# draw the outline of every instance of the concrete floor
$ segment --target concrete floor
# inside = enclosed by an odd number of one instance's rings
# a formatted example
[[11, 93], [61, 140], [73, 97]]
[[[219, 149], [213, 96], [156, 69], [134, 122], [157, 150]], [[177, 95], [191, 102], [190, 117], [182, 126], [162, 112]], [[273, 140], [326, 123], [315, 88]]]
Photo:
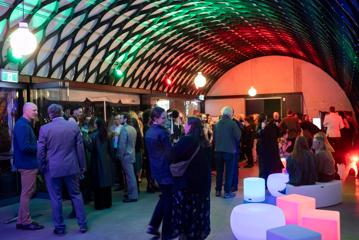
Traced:
[[[113, 197], [113, 207], [107, 210], [99, 211], [94, 210], [92, 204], [86, 206], [87, 215], [90, 229], [88, 233], [84, 234], [79, 233], [76, 220], [70, 219], [66, 219], [67, 229], [67, 234], [60, 239], [93, 240], [111, 240], [109, 239], [134, 240], [151, 239], [151, 237], [144, 232], [158, 198], [158, 194], [149, 194], [141, 192], [139, 201], [134, 203], [122, 203], [121, 199], [122, 197], [120, 192], [114, 192]], [[37, 231], [29, 231], [15, 230], [15, 223], [7, 224], [3, 224], [4, 221], [16, 215], [18, 203], [0, 208], [0, 239], [5, 240], [18, 239], [25, 240], [56, 239], [60, 238], [52, 233], [53, 229], [51, 221], [51, 213], [49, 200], [43, 199], [33, 199], [31, 203], [31, 210], [33, 215], [41, 215], [34, 218], [35, 221], [45, 225], [45, 229]], [[350, 175], [344, 185], [344, 190], [343, 195], [344, 199], [344, 203], [325, 209], [338, 210], [341, 214], [341, 232], [342, 240], [359, 240], [359, 180]], [[243, 202], [242, 189], [241, 185], [236, 197], [231, 199], [216, 198], [212, 190], [211, 207], [211, 233], [207, 239], [217, 239], [221, 240], [226, 239], [235, 239], [231, 231], [229, 224], [229, 218], [232, 208]], [[257, 168], [252, 169], [240, 169], [240, 178], [257, 175]], [[64, 211], [65, 215], [69, 213], [71, 209], [69, 200], [64, 203]]]

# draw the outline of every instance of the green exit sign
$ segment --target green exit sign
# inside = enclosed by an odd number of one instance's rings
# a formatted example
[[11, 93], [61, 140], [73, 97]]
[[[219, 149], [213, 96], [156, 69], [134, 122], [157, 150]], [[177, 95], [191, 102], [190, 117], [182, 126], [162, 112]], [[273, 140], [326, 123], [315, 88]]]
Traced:
[[0, 70], [1, 72], [1, 81], [14, 83], [18, 83], [19, 78], [18, 76], [18, 74], [19, 76], [18, 71], [3, 69]]

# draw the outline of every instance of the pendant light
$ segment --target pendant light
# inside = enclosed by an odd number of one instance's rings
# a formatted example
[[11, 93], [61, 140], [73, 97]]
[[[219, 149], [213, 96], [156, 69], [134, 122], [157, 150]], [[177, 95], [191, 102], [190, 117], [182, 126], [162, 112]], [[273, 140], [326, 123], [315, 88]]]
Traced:
[[[197, 89], [200, 88], [204, 87], [206, 84], [206, 79], [204, 75], [203, 75], [201, 71], [200, 70], [197, 74], [197, 75], [194, 80], [194, 83]], [[199, 28], [198, 26], [197, 38], [198, 44], [198, 48], [200, 45], [199, 32]], [[198, 60], [200, 64], [201, 65], [200, 51], [198, 54]], [[199, 51], [201, 50], [200, 48]]]
[[24, 5], [25, 0], [23, 2], [23, 18], [21, 22], [19, 22], [19, 26], [10, 36], [10, 45], [12, 49], [14, 56], [19, 57], [26, 55], [32, 54], [35, 50], [37, 46], [37, 40], [34, 34], [29, 30], [28, 25], [24, 20], [24, 10], [25, 6]]
[[252, 97], [256, 96], [257, 92], [258, 91], [254, 88], [253, 83], [253, 76], [252, 65], [252, 61], [254, 60], [250, 60], [250, 71], [251, 77], [250, 75], [251, 79], [251, 83], [252, 85], [248, 91], [248, 95]]

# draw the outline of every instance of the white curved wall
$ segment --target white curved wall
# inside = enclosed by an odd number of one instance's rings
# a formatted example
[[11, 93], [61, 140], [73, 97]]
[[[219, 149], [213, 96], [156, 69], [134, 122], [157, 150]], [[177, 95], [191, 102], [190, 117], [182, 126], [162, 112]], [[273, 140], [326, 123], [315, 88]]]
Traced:
[[[338, 110], [353, 111], [352, 107], [343, 90], [336, 81], [321, 69], [310, 63], [295, 58], [280, 56], [267, 56], [265, 57], [255, 58], [238, 65], [227, 72], [216, 82], [210, 90], [207, 96], [245, 95], [252, 84], [257, 90], [257, 94], [289, 93], [294, 92], [303, 92], [304, 101], [303, 106], [304, 113], [308, 113], [312, 117], [318, 116], [318, 111], [328, 111], [329, 106], [333, 105]], [[245, 98], [230, 99], [205, 100], [205, 112], [215, 116], [219, 115], [221, 107], [228, 105], [232, 105], [236, 113], [245, 113]]]

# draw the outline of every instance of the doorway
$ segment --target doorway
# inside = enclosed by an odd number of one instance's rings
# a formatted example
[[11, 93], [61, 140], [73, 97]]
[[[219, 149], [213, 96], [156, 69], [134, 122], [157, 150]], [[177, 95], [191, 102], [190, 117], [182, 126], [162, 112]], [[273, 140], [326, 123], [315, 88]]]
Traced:
[[262, 98], [246, 99], [245, 102], [246, 116], [253, 114], [255, 114], [264, 113], [268, 118], [268, 116], [272, 117], [273, 112], [279, 112], [281, 116], [282, 114], [282, 100], [279, 96], [278, 98]]

